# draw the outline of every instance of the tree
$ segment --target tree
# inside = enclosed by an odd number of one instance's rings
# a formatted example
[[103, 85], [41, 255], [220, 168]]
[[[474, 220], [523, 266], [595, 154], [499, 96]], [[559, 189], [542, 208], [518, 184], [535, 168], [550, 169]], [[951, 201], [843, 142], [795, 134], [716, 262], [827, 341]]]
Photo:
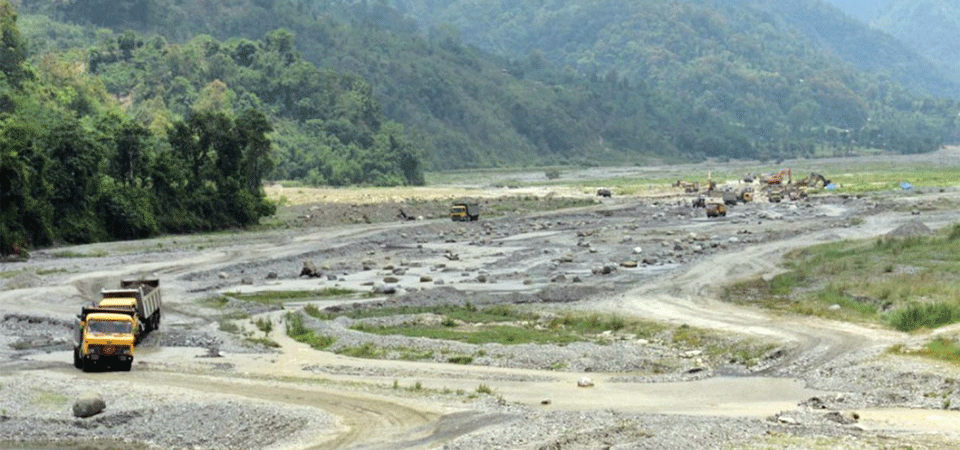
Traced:
[[12, 5], [6, 0], [0, 0], [0, 72], [10, 85], [18, 88], [22, 81], [33, 78], [32, 74], [24, 65], [27, 55], [26, 42], [22, 37], [16, 24], [17, 20], [17, 15]]

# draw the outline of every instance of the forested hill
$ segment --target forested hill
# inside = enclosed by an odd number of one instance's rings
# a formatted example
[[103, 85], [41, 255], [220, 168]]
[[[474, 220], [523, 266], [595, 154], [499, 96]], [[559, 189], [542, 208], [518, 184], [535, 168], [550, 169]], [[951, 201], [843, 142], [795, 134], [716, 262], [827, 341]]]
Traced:
[[[931, 97], [899, 84], [896, 77], [862, 72], [806, 38], [785, 16], [733, 0], [705, 2], [611, 1], [523, 2], [398, 0], [396, 11], [382, 2], [283, 0], [225, 0], [217, 3], [162, 0], [77, 0], [69, 3], [39, 0], [23, 3], [31, 15], [22, 28], [31, 37], [33, 58], [51, 50], [96, 44], [89, 61], [111, 93], [134, 104], [163, 95], [164, 107], [178, 114], [216, 79], [239, 104], [262, 105], [279, 129], [275, 140], [280, 156], [274, 176], [324, 183], [360, 169], [323, 161], [357, 161], [348, 151], [378, 143], [376, 123], [396, 123], [385, 130], [395, 140], [385, 148], [405, 149], [409, 157], [396, 159], [437, 169], [565, 163], [570, 164], [641, 163], [652, 160], [697, 160], [705, 157], [772, 158], [879, 149], [910, 152], [927, 151], [957, 140], [956, 100]], [[325, 88], [311, 80], [324, 71], [357, 87], [368, 83], [374, 121], [359, 121], [335, 108], [314, 118], [320, 99], [307, 91]], [[296, 64], [274, 74], [269, 65], [236, 67], [246, 54], [275, 54], [275, 37], [287, 35]], [[177, 54], [200, 58], [199, 72], [173, 57]], [[133, 42], [129, 57], [115, 47]], [[421, 26], [412, 17], [437, 19]], [[97, 30], [101, 25], [114, 28], [113, 35]], [[150, 36], [155, 32], [167, 37], [163, 42]], [[380, 180], [397, 180], [395, 172]], [[132, 37], [121, 30], [137, 29]]]
[[[960, 99], [960, 80], [955, 73], [946, 73], [900, 42], [875, 30], [821, 1], [787, 0], [772, 2], [753, 0], [677, 0], [670, 2], [643, 0], [629, 2], [576, 0], [561, 2], [503, 2], [492, 0], [391, 0], [399, 9], [423, 24], [434, 25], [449, 24], [461, 30], [464, 41], [494, 52], [521, 57], [532, 51], [542, 51], [551, 60], [559, 64], [602, 73], [614, 67], [623, 76], [636, 78], [654, 76], [660, 81], [669, 80], [676, 65], [659, 72], [645, 69], [658, 62], [649, 60], [650, 53], [668, 56], [672, 62], [687, 66], [706, 54], [722, 54], [733, 63], [775, 70], [787, 69], [798, 71], [831, 68], [841, 61], [936, 96], [945, 94]], [[913, 14], [934, 13], [930, 4], [904, 11], [905, 6], [887, 5], [884, 10]], [[805, 57], [808, 61], [783, 61], [783, 54]], [[942, 42], [956, 50], [956, 37]], [[938, 8], [938, 10], [960, 9], [959, 5]], [[925, 3], [917, 0], [905, 0], [901, 3]]]
[[897, 0], [882, 10], [878, 18], [872, 22], [873, 26], [899, 39], [917, 51], [944, 68], [956, 78], [960, 80], [960, 2], [935, 0]]

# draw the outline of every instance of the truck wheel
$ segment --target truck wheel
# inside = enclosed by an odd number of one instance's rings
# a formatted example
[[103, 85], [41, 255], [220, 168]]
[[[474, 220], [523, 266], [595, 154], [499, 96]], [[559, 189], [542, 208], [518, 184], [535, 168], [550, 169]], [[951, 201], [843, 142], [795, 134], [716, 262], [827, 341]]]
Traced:
[[84, 366], [82, 358], [80, 356], [79, 352], [79, 348], [75, 348], [74, 351], [74, 367], [78, 369], [83, 369]]

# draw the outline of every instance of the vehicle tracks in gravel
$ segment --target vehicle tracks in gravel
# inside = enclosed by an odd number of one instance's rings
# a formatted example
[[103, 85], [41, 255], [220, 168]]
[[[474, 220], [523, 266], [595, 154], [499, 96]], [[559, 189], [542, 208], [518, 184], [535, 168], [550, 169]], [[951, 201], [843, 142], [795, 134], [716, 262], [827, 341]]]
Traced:
[[469, 423], [478, 419], [468, 414], [453, 415], [446, 418], [444, 412], [435, 408], [419, 407], [395, 398], [382, 398], [371, 394], [352, 393], [348, 390], [327, 387], [316, 384], [294, 383], [233, 377], [226, 377], [145, 370], [139, 368], [133, 377], [128, 373], [102, 373], [80, 375], [94, 377], [101, 382], [127, 382], [147, 385], [154, 389], [164, 386], [193, 390], [202, 393], [235, 396], [272, 403], [316, 408], [337, 417], [340, 425], [334, 433], [302, 448], [303, 450], [352, 449], [409, 449], [424, 448], [439, 439], [448, 439], [457, 434], [450, 431], [453, 422]]

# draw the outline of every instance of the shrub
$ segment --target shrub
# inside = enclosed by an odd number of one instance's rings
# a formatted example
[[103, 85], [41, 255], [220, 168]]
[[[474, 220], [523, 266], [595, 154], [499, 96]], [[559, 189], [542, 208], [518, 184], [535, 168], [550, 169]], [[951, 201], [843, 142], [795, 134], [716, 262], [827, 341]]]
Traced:
[[941, 302], [936, 303], [914, 304], [893, 313], [890, 319], [891, 325], [896, 329], [900, 331], [912, 331], [924, 328], [934, 328], [953, 323], [960, 322], [960, 306]]

